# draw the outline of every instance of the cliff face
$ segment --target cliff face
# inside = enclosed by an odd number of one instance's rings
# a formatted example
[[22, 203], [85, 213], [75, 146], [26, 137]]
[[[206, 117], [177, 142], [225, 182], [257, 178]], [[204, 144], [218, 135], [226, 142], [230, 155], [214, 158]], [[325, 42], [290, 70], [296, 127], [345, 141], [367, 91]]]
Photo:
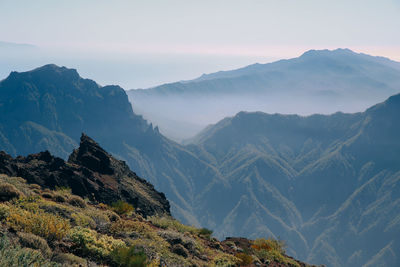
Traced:
[[125, 162], [116, 159], [100, 147], [96, 142], [86, 135], [82, 134], [79, 148], [74, 150], [70, 156], [68, 161], [53, 156], [47, 151], [29, 155], [26, 157], [18, 157], [14, 158], [4, 152], [0, 152], [0, 172], [12, 176], [24, 177], [30, 183], [35, 183], [45, 187], [53, 188], [58, 187], [67, 187], [71, 188], [73, 194], [88, 198], [92, 200], [110, 204], [111, 203], [121, 199], [133, 205], [138, 213], [144, 216], [151, 216], [157, 214], [170, 214], [170, 205], [164, 194], [156, 191], [152, 185], [131, 171]]

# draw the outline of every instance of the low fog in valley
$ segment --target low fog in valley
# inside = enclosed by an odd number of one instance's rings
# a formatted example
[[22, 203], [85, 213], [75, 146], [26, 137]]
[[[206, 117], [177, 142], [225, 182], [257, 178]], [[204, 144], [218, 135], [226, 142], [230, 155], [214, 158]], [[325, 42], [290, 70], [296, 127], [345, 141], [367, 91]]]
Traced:
[[142, 115], [148, 120], [159, 127], [161, 132], [170, 138], [180, 142], [185, 142], [210, 124], [214, 124], [225, 117], [232, 116], [241, 111], [260, 111], [268, 113], [295, 114], [301, 115], [322, 114], [331, 114], [337, 112], [352, 113], [361, 112], [375, 103], [383, 101], [388, 97], [400, 91], [400, 63], [384, 58], [355, 53], [348, 49], [339, 49], [335, 50], [311, 50], [296, 58], [264, 64], [255, 64], [236, 70], [219, 72], [202, 76], [197, 79], [190, 81], [171, 83], [144, 90], [131, 90], [127, 92], [135, 112]]

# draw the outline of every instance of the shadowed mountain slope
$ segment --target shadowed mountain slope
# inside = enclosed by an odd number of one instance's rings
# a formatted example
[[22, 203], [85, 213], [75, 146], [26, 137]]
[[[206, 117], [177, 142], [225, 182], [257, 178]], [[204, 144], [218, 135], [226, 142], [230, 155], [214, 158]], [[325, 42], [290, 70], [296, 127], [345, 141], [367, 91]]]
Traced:
[[[219, 177], [217, 170], [207, 163], [199, 159], [192, 153], [185, 148], [167, 139], [160, 134], [157, 128], [148, 123], [140, 116], [134, 114], [124, 90], [118, 86], [100, 86], [91, 80], [81, 78], [76, 70], [54, 65], [46, 65], [31, 71], [19, 73], [14, 71], [5, 79], [0, 82], [0, 150], [4, 150], [13, 156], [26, 155], [47, 150], [54, 155], [66, 159], [71, 151], [79, 144], [79, 139], [82, 132], [94, 138], [103, 147], [117, 158], [123, 160], [142, 177], [146, 177], [158, 189], [162, 188], [173, 206], [172, 210], [191, 223], [198, 223], [190, 211], [193, 206], [193, 198], [204, 185]], [[74, 155], [71, 159], [79, 159]]]
[[[243, 235], [251, 236], [259, 232], [267, 234], [279, 234], [301, 259], [306, 257], [308, 261], [324, 263], [330, 266], [357, 266], [379, 264], [386, 266], [396, 266], [399, 262], [398, 254], [389, 253], [398, 248], [399, 242], [393, 237], [398, 235], [400, 225], [398, 219], [400, 195], [398, 194], [400, 163], [400, 120], [397, 115], [400, 111], [400, 95], [394, 95], [384, 102], [369, 108], [364, 113], [302, 116], [242, 112], [231, 118], [227, 118], [201, 132], [188, 147], [204, 159], [208, 159], [226, 178], [226, 184], [214, 184], [203, 196], [204, 209], [217, 199], [221, 210], [226, 215], [216, 219], [216, 231], [223, 235], [228, 231], [243, 231]], [[212, 198], [217, 193], [219, 198]]]

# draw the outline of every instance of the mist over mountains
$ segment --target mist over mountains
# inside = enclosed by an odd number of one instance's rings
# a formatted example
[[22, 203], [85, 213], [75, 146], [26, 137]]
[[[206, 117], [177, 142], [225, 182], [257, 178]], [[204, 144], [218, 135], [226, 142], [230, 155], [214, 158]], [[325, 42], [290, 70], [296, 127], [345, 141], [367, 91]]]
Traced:
[[311, 50], [296, 58], [265, 64], [255, 64], [236, 70], [219, 72], [201, 76], [198, 79], [161, 85], [154, 88], [128, 91], [128, 95], [133, 105], [134, 111], [160, 127], [160, 131], [170, 138], [181, 141], [192, 137], [208, 125], [216, 122], [227, 116], [232, 116], [241, 111], [261, 111], [269, 113], [275, 113], [309, 115], [317, 113], [322, 114], [330, 114], [338, 111], [347, 112], [359, 112], [378, 102], [383, 101], [391, 95], [399, 92], [400, 74], [400, 63], [384, 58], [355, 53], [348, 49], [339, 49], [335, 50]]
[[[171, 213], [185, 223], [200, 225], [214, 230], [217, 237], [244, 235], [248, 237], [275, 236], [287, 241], [289, 254], [312, 263], [334, 266], [395, 266], [399, 264], [398, 252], [400, 247], [397, 237], [400, 232], [400, 197], [399, 193], [400, 171], [400, 124], [398, 115], [400, 111], [400, 94], [395, 95], [363, 112], [305, 116], [273, 114], [258, 112], [241, 112], [206, 128], [186, 145], [181, 145], [163, 136], [158, 129], [133, 112], [125, 91], [118, 86], [101, 86], [91, 80], [81, 78], [76, 70], [52, 65], [47, 65], [28, 72], [20, 73], [14, 72], [0, 82], [0, 148], [14, 156], [46, 150], [65, 159], [70, 151], [77, 146], [82, 132], [91, 136], [116, 157], [125, 160], [132, 170], [155, 185], [156, 189], [164, 193], [171, 204]], [[392, 70], [392, 75], [381, 73], [394, 88], [397, 77], [396, 63], [378, 58], [371, 66]], [[337, 67], [327, 64], [332, 68], [337, 72]], [[209, 81], [206, 75], [202, 82]]]

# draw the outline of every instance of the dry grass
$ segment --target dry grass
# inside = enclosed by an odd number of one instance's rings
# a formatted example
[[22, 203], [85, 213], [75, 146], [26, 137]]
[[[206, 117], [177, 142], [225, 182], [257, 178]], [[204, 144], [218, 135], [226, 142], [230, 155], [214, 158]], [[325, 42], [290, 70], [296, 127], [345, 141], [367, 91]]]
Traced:
[[69, 221], [57, 216], [47, 213], [40, 211], [35, 212], [26, 210], [19, 208], [12, 208], [6, 220], [6, 224], [10, 227], [17, 231], [21, 231], [34, 234], [42, 237], [49, 241], [60, 240], [67, 235], [70, 228], [70, 224]]

